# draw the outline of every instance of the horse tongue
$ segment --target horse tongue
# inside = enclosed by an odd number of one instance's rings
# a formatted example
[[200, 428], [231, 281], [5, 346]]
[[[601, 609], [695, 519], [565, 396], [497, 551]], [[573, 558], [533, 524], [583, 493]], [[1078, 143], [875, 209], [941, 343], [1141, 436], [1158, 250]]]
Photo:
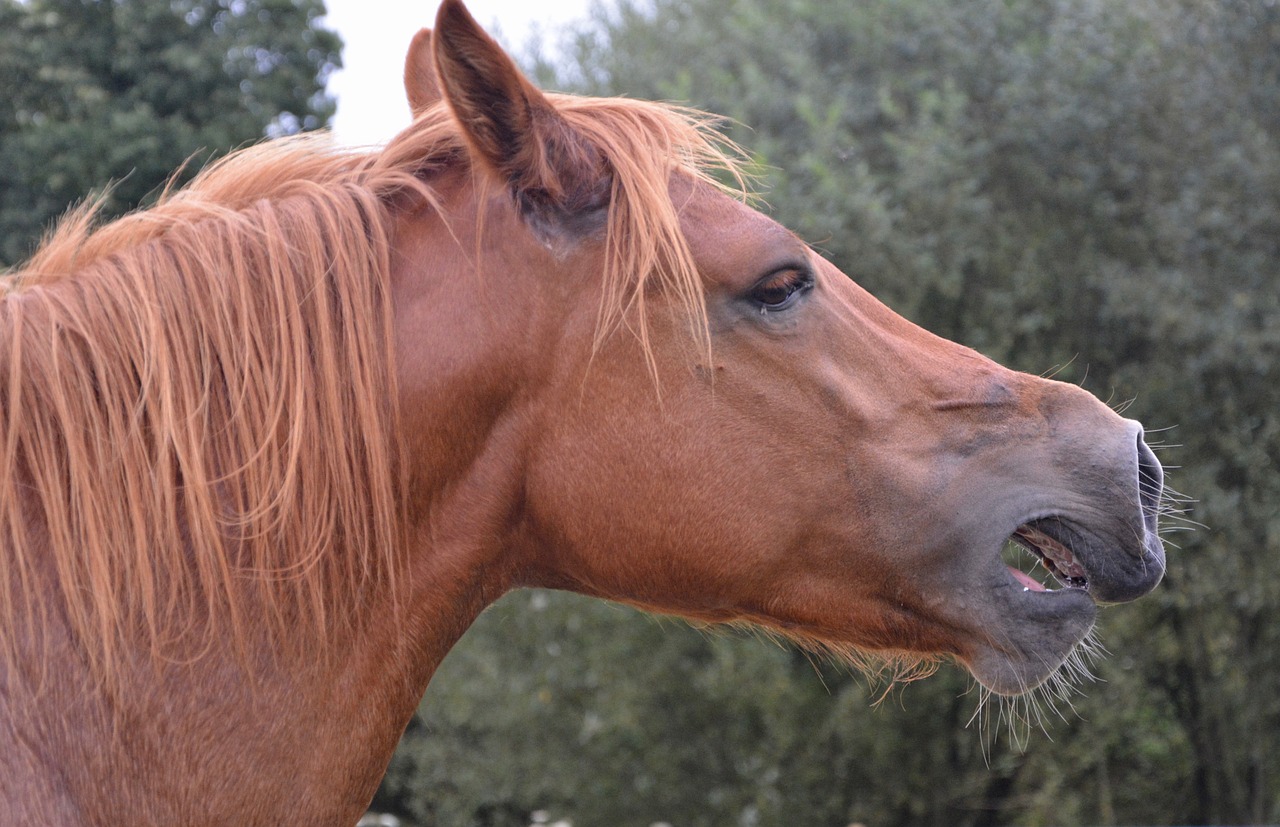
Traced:
[[1007, 567], [1016, 580], [1022, 584], [1025, 588], [1034, 591], [1041, 592], [1046, 591], [1046, 587], [1033, 578], [1018, 569], [1008, 565]]

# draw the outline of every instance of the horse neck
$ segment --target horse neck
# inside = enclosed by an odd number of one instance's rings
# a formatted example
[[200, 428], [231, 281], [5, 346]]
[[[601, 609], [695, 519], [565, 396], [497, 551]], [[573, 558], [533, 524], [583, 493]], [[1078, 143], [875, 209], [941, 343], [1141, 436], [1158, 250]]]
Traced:
[[[119, 670], [121, 682], [108, 691], [83, 690], [95, 680], [67, 629], [54, 623], [49, 634], [60, 639], [48, 652], [47, 675], [56, 676], [34, 703], [15, 699], [17, 676], [0, 674], [0, 740], [41, 745], [39, 752], [0, 751], [0, 823], [24, 823], [29, 812], [58, 823], [353, 823], [373, 793], [400, 736], [440, 661], [483, 608], [520, 580], [513, 566], [526, 542], [519, 510], [528, 424], [507, 414], [494, 389], [470, 372], [442, 376], [437, 370], [417, 393], [428, 405], [405, 404], [409, 454], [439, 457], [413, 479], [404, 518], [408, 544], [407, 571], [362, 609], [369, 616], [336, 639], [316, 635], [313, 647], [300, 646], [303, 660], [280, 658], [266, 642], [203, 652], [189, 663], [154, 661], [142, 650]], [[103, 778], [127, 779], [128, 785], [101, 785]], [[306, 662], [306, 652], [328, 652], [314, 663]], [[237, 789], [234, 804], [216, 792]], [[212, 801], [237, 810], [213, 811]], [[328, 548], [326, 555], [342, 555], [348, 550]]]
[[[457, 571], [458, 554], [473, 542], [456, 533], [440, 533], [420, 519], [409, 528], [415, 544], [413, 569], [365, 608], [367, 616], [332, 638], [313, 631], [310, 639], [281, 654], [266, 636], [190, 652], [187, 664], [179, 651], [158, 662], [141, 647], [118, 665], [115, 684], [104, 687], [58, 612], [46, 615], [15, 663], [0, 662], [0, 743], [15, 746], [0, 750], [0, 824], [43, 823], [219, 824], [234, 823], [353, 824], [372, 796], [399, 739], [438, 664], [494, 594], [476, 574]], [[52, 588], [56, 571], [40, 568], [34, 588]], [[218, 792], [237, 789], [233, 797]]]
[[[351, 824], [362, 814], [438, 663], [480, 608], [468, 589], [442, 588], [428, 600], [400, 614], [375, 612], [359, 633], [338, 641], [314, 641], [337, 650], [310, 663], [282, 659], [264, 651], [248, 654], [260, 666], [247, 675], [243, 653], [217, 649], [189, 664], [155, 664], [140, 654], [124, 671], [121, 685], [109, 693], [85, 691], [91, 675], [64, 630], [53, 626], [45, 680], [36, 698], [24, 701], [16, 686], [0, 684], [0, 741], [18, 748], [0, 750], [0, 823], [180, 823], [185, 824], [268, 823]], [[23, 744], [40, 745], [39, 750], [23, 751]], [[16, 678], [0, 670], [0, 682]], [[217, 792], [235, 788], [234, 798]], [[103, 778], [127, 783], [103, 785]]]

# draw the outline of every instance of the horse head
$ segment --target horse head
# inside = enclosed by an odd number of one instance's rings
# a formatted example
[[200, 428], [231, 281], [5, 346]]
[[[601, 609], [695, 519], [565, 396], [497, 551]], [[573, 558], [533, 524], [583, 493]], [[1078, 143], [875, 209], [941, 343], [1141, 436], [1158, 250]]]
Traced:
[[[406, 89], [418, 121], [398, 141], [446, 117], [457, 122], [461, 162], [423, 167], [438, 202], [404, 211], [393, 270], [397, 370], [413, 538], [425, 548], [419, 581], [436, 582], [442, 566], [472, 572], [470, 583], [486, 600], [521, 585], [569, 589], [699, 621], [759, 624], [811, 646], [898, 659], [954, 658], [997, 694], [1018, 694], [1042, 683], [1092, 628], [1100, 604], [1129, 601], [1154, 589], [1165, 569], [1157, 525], [1163, 474], [1137, 423], [1123, 418], [1080, 387], [1011, 371], [972, 350], [933, 335], [889, 310], [790, 231], [724, 191], [705, 168], [718, 150], [686, 113], [642, 103], [587, 101], [538, 91], [456, 0], [445, 0], [432, 33], [415, 37], [406, 65]], [[1049, 589], [1003, 563], [1000, 550], [1010, 538], [1036, 553], [1058, 583]]]

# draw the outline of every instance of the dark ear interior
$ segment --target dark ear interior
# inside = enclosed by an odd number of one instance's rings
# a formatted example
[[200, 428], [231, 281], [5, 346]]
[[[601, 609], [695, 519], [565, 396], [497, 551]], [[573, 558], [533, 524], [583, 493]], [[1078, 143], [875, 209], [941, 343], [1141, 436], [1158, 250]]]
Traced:
[[511, 189], [523, 212], [544, 227], [560, 224], [566, 231], [578, 225], [585, 214], [598, 211], [608, 203], [611, 180], [601, 154], [565, 122], [550, 101], [523, 76], [510, 57], [475, 21], [460, 0], [445, 0], [438, 11], [434, 41], [435, 63], [442, 93], [461, 125], [476, 160], [500, 176]]

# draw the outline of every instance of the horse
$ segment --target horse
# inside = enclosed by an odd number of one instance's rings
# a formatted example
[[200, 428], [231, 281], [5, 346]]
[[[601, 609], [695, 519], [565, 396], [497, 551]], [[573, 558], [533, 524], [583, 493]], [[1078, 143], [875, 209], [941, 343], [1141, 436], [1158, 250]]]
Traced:
[[[954, 660], [991, 692], [1015, 696], [1045, 682], [1090, 632], [1100, 605], [1133, 600], [1155, 588], [1165, 568], [1158, 526], [1163, 474], [1141, 428], [1077, 386], [1012, 371], [898, 317], [790, 232], [739, 198], [741, 159], [708, 116], [664, 103], [566, 96], [537, 90], [457, 0], [445, 0], [431, 29], [413, 38], [404, 70], [413, 123], [380, 150], [344, 150], [313, 136], [276, 140], [229, 155], [146, 210], [101, 223], [91, 203], [70, 214], [0, 292], [0, 822], [7, 824], [353, 824], [365, 808], [436, 666], [483, 608], [521, 586], [570, 590], [704, 623], [752, 624], [829, 652], [907, 664]], [[1009, 537], [1035, 552], [1060, 583], [1052, 589], [1001, 561]]]

